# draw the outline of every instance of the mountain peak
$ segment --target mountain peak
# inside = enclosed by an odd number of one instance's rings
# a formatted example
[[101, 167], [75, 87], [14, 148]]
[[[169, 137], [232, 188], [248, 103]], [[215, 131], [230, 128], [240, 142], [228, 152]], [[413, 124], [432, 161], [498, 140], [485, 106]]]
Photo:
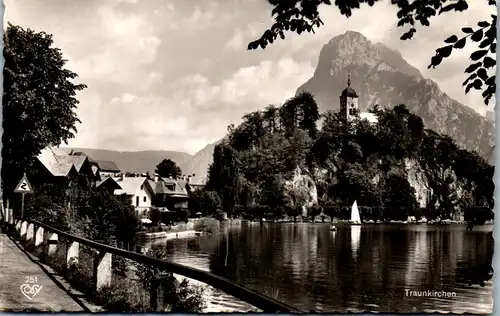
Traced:
[[434, 81], [424, 78], [418, 69], [409, 64], [399, 52], [381, 43], [373, 43], [361, 33], [353, 31], [349, 31], [334, 37], [323, 47], [320, 53], [318, 65], [312, 78], [298, 89], [297, 94], [306, 91], [312, 93], [321, 111], [339, 109], [339, 96], [346, 87], [347, 72], [351, 74], [351, 85], [359, 95], [358, 103], [361, 110], [366, 110], [375, 104], [391, 107], [398, 104], [406, 104], [409, 109], [423, 119], [426, 127], [448, 135], [455, 139], [457, 143], [471, 150], [475, 150], [483, 154], [490, 151], [493, 143], [492, 123], [477, 114], [470, 108], [461, 104], [447, 96]]
[[320, 71], [334, 73], [344, 72], [358, 66], [365, 67], [371, 69], [378, 66], [380, 64], [384, 64], [390, 68], [395, 68], [402, 72], [411, 76], [421, 77], [419, 70], [407, 63], [399, 52], [388, 47], [381, 43], [372, 43], [367, 37], [360, 33], [355, 31], [346, 31], [345, 33], [334, 37], [321, 49], [318, 66], [316, 71]]

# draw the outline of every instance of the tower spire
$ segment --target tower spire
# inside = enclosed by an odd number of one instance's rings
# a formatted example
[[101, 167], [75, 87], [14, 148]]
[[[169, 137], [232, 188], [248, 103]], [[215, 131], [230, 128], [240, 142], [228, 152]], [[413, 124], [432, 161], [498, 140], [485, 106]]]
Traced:
[[350, 87], [351, 81], [350, 75], [350, 71], [348, 71], [348, 75], [347, 86]]

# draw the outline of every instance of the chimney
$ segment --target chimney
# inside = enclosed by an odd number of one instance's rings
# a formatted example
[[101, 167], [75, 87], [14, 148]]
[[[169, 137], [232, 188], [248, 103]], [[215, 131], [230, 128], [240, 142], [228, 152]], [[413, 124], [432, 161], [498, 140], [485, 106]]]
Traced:
[[190, 174], [187, 178], [187, 182], [190, 183], [191, 181], [191, 176]]
[[158, 175], [155, 175], [154, 178], [154, 182], [158, 182], [159, 180], [159, 179]]

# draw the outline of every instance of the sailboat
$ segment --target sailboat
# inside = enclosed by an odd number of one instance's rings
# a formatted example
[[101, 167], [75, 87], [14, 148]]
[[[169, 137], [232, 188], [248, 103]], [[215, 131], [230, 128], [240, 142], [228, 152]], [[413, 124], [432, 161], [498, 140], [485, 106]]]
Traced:
[[350, 225], [362, 225], [362, 224], [358, 207], [356, 201], [354, 201], [351, 211], [351, 218], [349, 221]]

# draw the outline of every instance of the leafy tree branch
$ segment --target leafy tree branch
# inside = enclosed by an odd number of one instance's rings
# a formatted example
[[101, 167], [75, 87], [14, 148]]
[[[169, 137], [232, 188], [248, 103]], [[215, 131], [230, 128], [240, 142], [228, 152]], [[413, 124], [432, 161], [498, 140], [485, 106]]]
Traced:
[[[496, 14], [492, 14], [492, 22], [482, 21], [478, 23], [479, 28], [475, 31], [468, 26], [461, 29], [467, 35], [460, 39], [455, 35], [448, 38], [444, 43], [451, 44], [436, 50], [436, 55], [432, 58], [430, 68], [439, 65], [443, 59], [450, 56], [453, 48], [458, 49], [464, 48], [468, 37], [474, 42], [479, 43], [479, 50], [475, 51], [470, 57], [474, 63], [467, 68], [466, 73], [470, 74], [468, 79], [463, 84], [467, 94], [472, 88], [483, 91], [482, 96], [487, 106], [496, 89], [495, 76], [489, 76], [487, 70], [496, 66], [496, 58], [487, 55], [489, 51], [493, 55], [496, 51]], [[331, 0], [268, 0], [272, 7], [273, 25], [263, 33], [260, 38], [249, 43], [247, 49], [252, 50], [260, 48], [264, 49], [279, 38], [285, 39], [285, 32], [290, 31], [299, 34], [306, 32], [313, 32], [324, 24], [320, 16], [319, 9], [320, 5], [332, 5]], [[391, 4], [399, 8], [397, 15], [398, 20], [397, 27], [408, 27], [399, 39], [404, 40], [412, 39], [416, 32], [418, 25], [426, 27], [430, 26], [430, 20], [434, 17], [449, 12], [462, 12], [467, 10], [469, 6], [467, 0], [391, 0]], [[353, 10], [357, 9], [366, 4], [372, 6], [380, 0], [337, 0], [333, 3], [340, 10], [341, 14], [349, 18], [353, 14]], [[492, 6], [496, 6], [496, 1], [490, 0], [481, 0]]]

